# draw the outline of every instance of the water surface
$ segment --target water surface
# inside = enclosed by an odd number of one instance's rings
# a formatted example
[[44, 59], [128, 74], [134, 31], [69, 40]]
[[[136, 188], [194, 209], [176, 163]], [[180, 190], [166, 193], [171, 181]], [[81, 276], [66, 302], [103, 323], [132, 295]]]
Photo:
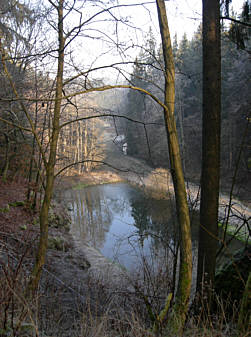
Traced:
[[[173, 257], [177, 252], [178, 238], [177, 223], [175, 213], [174, 201], [170, 200], [157, 200], [146, 196], [142, 191], [131, 186], [125, 183], [119, 183], [115, 184], [97, 185], [77, 190], [69, 190], [65, 192], [65, 197], [71, 210], [72, 223], [71, 232], [74, 238], [81, 242], [86, 242], [97, 249], [106, 257], [122, 265], [130, 270], [136, 270], [145, 262], [156, 264], [156, 260], [160, 266], [165, 260], [165, 265], [169, 265], [170, 270], [172, 269]], [[192, 219], [192, 241], [194, 261], [194, 271], [196, 271], [196, 258], [198, 246], [198, 222], [196, 225], [196, 214]], [[233, 240], [234, 249], [239, 248], [241, 244]]]
[[72, 233], [74, 237], [87, 242], [92, 246], [99, 250], [104, 255], [110, 259], [119, 263], [130, 269], [137, 266], [142, 257], [150, 259], [157, 256], [160, 257], [166, 254], [166, 250], [167, 244], [171, 250], [175, 248], [174, 238], [176, 237], [176, 221], [173, 211], [174, 209], [171, 201], [148, 198], [143, 192], [124, 183], [117, 184], [108, 184], [88, 187], [80, 190], [67, 190], [66, 197], [71, 210], [72, 222]]

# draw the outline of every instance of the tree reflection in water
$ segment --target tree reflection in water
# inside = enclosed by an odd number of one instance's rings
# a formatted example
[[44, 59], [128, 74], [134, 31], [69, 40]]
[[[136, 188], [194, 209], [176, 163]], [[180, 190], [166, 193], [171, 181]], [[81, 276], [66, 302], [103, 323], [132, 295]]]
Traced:
[[158, 260], [159, 262], [164, 258], [166, 263], [172, 266], [173, 256], [176, 252], [177, 240], [176, 221], [173, 215], [174, 212], [170, 201], [164, 200], [157, 200], [146, 197], [143, 192], [128, 185], [120, 183], [88, 187], [81, 190], [73, 190], [67, 191], [66, 196], [71, 209], [72, 221], [72, 232], [75, 238], [88, 243], [98, 249], [107, 257], [118, 262], [131, 270], [143, 261]]

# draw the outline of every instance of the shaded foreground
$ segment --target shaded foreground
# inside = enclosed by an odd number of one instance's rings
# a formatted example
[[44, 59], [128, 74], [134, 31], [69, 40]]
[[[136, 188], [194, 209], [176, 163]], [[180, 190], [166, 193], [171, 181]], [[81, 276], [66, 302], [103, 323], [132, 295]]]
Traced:
[[[37, 244], [39, 229], [37, 225], [37, 214], [30, 211], [29, 206], [24, 202], [25, 198], [26, 187], [24, 182], [1, 183], [0, 206], [1, 210], [0, 225], [0, 314], [0, 336], [125, 336], [154, 336], [153, 328], [153, 321], [163, 307], [166, 296], [171, 290], [171, 280], [167, 277], [166, 269], [161, 266], [154, 272], [151, 264], [143, 264], [144, 274], [144, 282], [135, 274], [126, 276], [124, 284], [113, 282], [102, 276], [89, 272], [90, 266], [84, 255], [76, 248], [68, 231], [69, 220], [61, 205], [54, 206], [54, 212], [50, 212], [49, 247], [46, 264], [38, 293], [31, 303], [23, 296], [34, 259], [34, 248]], [[238, 306], [234, 307], [230, 317], [225, 310], [225, 303], [217, 297], [218, 304], [213, 315], [207, 313], [207, 308], [202, 308], [199, 314], [190, 313], [185, 330], [184, 335], [195, 336], [239, 336], [235, 328], [238, 317]], [[164, 321], [159, 327], [159, 336], [167, 336], [163, 332]]]

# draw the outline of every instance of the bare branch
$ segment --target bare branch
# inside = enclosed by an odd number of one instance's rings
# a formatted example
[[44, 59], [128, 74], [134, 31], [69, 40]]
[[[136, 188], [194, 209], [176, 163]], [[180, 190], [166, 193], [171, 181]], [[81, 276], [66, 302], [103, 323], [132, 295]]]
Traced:
[[[101, 66], [87, 70], [88, 71], [81, 72], [73, 77], [69, 79], [64, 82], [64, 86], [76, 79], [82, 76], [86, 76], [91, 72], [103, 69], [112, 68], [118, 69], [114, 67], [120, 65], [124, 65], [135, 64], [135, 62], [133, 61], [124, 61], [122, 62], [118, 62], [108, 65]], [[157, 67], [151, 64], [142, 62], [138, 62], [138, 65], [147, 66], [151, 65], [154, 68], [158, 70], [162, 70]]]
[[[168, 107], [159, 99], [154, 95], [148, 91], [142, 88], [131, 85], [105, 85], [107, 86], [96, 87], [77, 92], [63, 96], [62, 99], [66, 99], [78, 96], [84, 94], [95, 92], [105, 91], [115, 89], [130, 89], [141, 92], [145, 94], [150, 97], [165, 110], [168, 111]], [[42, 98], [36, 99], [38, 98], [28, 98], [16, 96], [16, 98], [0, 98], [0, 101], [6, 102], [13, 101], [18, 101], [43, 102], [48, 102], [55, 101], [55, 102], [59, 99], [55, 98], [55, 99]], [[174, 103], [172, 102], [166, 102], [169, 103]]]
[[251, 27], [251, 24], [249, 23], [234, 19], [235, 18], [231, 18], [227, 16], [223, 16], [225, 17], [220, 17], [220, 19], [224, 20], [228, 20], [234, 22], [234, 23], [242, 25], [247, 27]]
[[[153, 4], [156, 2], [154, 1], [150, 1], [148, 2], [144, 2], [132, 4], [122, 4], [113, 6], [103, 9], [100, 11], [96, 13], [86, 20], [77, 26], [76, 26], [70, 30], [66, 36], [66, 39], [75, 31], [79, 32], [82, 27], [91, 21], [96, 17], [104, 13], [111, 13], [109, 12], [113, 9], [125, 7], [144, 6], [144, 5]], [[65, 47], [69, 44], [67, 43]]]
[[146, 123], [141, 121], [135, 120], [126, 116], [122, 115], [112, 114], [102, 114], [98, 115], [94, 115], [80, 118], [70, 121], [63, 123], [60, 127], [61, 129], [67, 125], [80, 121], [92, 119], [97, 118], [103, 118], [107, 117], [118, 118], [123, 118], [127, 120], [131, 121], [135, 123], [141, 124], [145, 126], [148, 125], [153, 125], [164, 126], [163, 124], [159, 123], [153, 123], [155, 122], [150, 123]]
[[126, 169], [120, 169], [106, 162], [97, 160], [93, 160], [85, 159], [87, 160], [83, 160], [76, 162], [72, 163], [63, 168], [56, 173], [54, 177], [56, 177], [62, 173], [64, 171], [69, 168], [78, 164], [89, 162], [96, 163], [108, 166], [109, 167], [122, 172], [129, 172], [132, 170]]
[[17, 124], [4, 119], [0, 117], [0, 121], [1, 121], [9, 125], [19, 128], [21, 130], [27, 131], [32, 133], [32, 129], [29, 129], [20, 125]]

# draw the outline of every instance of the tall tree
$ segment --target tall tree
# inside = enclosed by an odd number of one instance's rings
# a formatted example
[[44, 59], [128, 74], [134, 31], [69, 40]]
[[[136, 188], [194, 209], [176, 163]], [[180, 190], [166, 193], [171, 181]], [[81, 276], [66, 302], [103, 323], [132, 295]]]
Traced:
[[203, 119], [202, 142], [202, 165], [201, 188], [200, 222], [199, 239], [198, 265], [197, 284], [197, 288], [200, 292], [206, 285], [208, 295], [211, 289], [214, 285], [216, 257], [216, 253], [218, 245], [218, 211], [219, 191], [220, 169], [220, 145], [221, 123], [221, 56], [220, 33], [220, 0], [203, 0]]
[[192, 274], [192, 249], [191, 240], [190, 221], [185, 184], [180, 153], [177, 133], [174, 113], [175, 91], [175, 73], [171, 42], [164, 0], [156, 0], [163, 51], [165, 74], [165, 95], [164, 102], [166, 107], [164, 110], [165, 123], [167, 132], [170, 160], [170, 164], [175, 193], [176, 205], [176, 209], [180, 230], [181, 243], [180, 254], [180, 263], [178, 287], [174, 306], [172, 316], [167, 327], [177, 336], [182, 335], [182, 333], [188, 309], [190, 294]]
[[36, 258], [36, 262], [33, 269], [31, 280], [29, 285], [30, 291], [36, 290], [41, 276], [43, 266], [45, 262], [48, 240], [48, 215], [53, 191], [55, 175], [54, 174], [57, 151], [57, 145], [59, 137], [60, 128], [59, 124], [60, 120], [63, 84], [64, 59], [65, 45], [64, 29], [63, 25], [64, 21], [64, 16], [63, 12], [64, 4], [64, 0], [59, 0], [57, 5], [53, 4], [57, 11], [58, 15], [58, 24], [57, 28], [58, 36], [58, 55], [56, 83], [55, 101], [53, 114], [51, 139], [50, 141], [49, 158], [47, 162], [45, 162], [46, 176], [46, 180], [44, 197], [40, 214], [40, 236], [38, 250]]

